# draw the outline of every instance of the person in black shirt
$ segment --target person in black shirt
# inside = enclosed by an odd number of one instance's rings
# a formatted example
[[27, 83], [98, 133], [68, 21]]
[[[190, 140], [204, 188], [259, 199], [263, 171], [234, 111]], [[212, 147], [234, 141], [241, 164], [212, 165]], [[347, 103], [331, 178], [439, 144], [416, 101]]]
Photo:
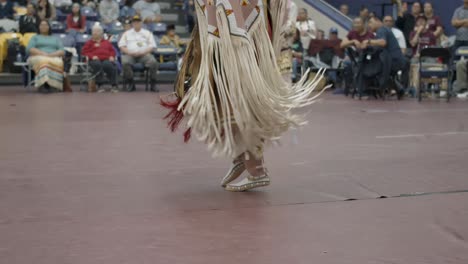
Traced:
[[[391, 68], [390, 70], [391, 74], [397, 74], [397, 72], [401, 71], [401, 82], [404, 88], [407, 85], [409, 77], [408, 73], [409, 67], [409, 62], [403, 54], [396, 38], [391, 30], [383, 25], [382, 21], [378, 17], [374, 17], [369, 20], [369, 27], [371, 31], [375, 32], [376, 36], [375, 39], [370, 39], [362, 43], [362, 48], [365, 49], [370, 46], [377, 47], [384, 49], [391, 58]], [[404, 92], [404, 90], [401, 90], [400, 93]]]
[[21, 34], [28, 33], [35, 33], [38, 31], [39, 19], [36, 13], [36, 12], [35, 8], [33, 4], [28, 4], [27, 7], [27, 13], [19, 18], [19, 30]]
[[401, 1], [402, 0], [397, 0], [398, 8], [398, 17], [395, 23], [396, 27], [402, 31], [405, 37], [407, 44], [408, 48], [409, 47], [411, 46], [410, 41], [410, 35], [413, 30], [414, 30], [416, 23], [416, 18], [421, 15], [422, 15], [422, 6], [420, 2], [414, 2], [411, 9], [411, 13], [405, 13], [405, 9], [407, 9], [407, 2], [403, 5]]

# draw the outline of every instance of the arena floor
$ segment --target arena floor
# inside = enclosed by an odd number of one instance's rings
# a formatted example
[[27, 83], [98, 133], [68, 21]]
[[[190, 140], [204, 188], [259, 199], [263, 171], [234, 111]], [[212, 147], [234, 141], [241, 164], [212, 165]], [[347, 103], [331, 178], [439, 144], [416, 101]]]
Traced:
[[397, 101], [360, 101], [328, 94], [310, 108], [309, 125], [296, 132], [285, 135], [281, 147], [268, 148], [266, 159], [272, 179], [272, 187], [247, 193], [227, 193], [218, 184], [226, 172], [229, 161], [211, 158], [204, 145], [196, 142], [184, 145], [181, 133], [171, 134], [161, 120], [164, 112], [157, 104], [158, 95], [149, 93], [90, 94], [82, 93], [44, 95], [28, 93], [19, 88], [7, 88], [0, 91], [0, 263], [11, 264], [208, 264], [271, 263], [317, 264], [415, 264], [468, 263], [468, 101], [455, 101], [448, 104], [443, 101], [427, 100], [420, 104], [413, 100]]

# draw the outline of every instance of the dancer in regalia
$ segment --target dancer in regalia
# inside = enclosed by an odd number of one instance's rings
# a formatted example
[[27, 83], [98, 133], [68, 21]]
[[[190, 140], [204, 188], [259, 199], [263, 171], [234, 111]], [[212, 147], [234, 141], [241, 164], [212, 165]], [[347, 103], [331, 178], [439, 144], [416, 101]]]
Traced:
[[184, 135], [187, 142], [192, 134], [199, 140], [205, 142], [214, 155], [232, 158], [232, 166], [221, 182], [222, 187], [229, 191], [243, 191], [269, 185], [270, 179], [263, 160], [264, 147], [270, 143], [278, 140], [288, 129], [298, 127], [305, 124], [305, 117], [293, 113], [294, 109], [312, 104], [320, 94], [311, 95], [323, 76], [319, 72], [314, 80], [307, 80], [308, 74], [293, 87], [284, 80], [278, 64], [290, 30], [291, 0], [195, 0], [197, 16], [197, 24], [192, 34], [192, 40], [187, 49], [181, 69], [176, 82], [174, 100], [167, 98], [162, 100], [161, 104], [172, 111], [166, 116], [170, 127], [174, 132], [184, 117], [188, 128]]

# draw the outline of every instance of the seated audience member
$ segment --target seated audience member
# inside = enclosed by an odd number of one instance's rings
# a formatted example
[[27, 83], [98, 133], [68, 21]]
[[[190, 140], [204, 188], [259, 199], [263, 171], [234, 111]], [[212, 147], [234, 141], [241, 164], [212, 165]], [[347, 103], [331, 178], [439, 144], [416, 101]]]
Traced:
[[38, 29], [39, 21], [40, 21], [37, 15], [36, 14], [35, 8], [33, 4], [28, 4], [27, 7], [27, 13], [19, 18], [19, 30], [21, 34], [30, 33], [37, 33]]
[[433, 32], [428, 29], [427, 26], [427, 18], [423, 16], [421, 16], [417, 18], [415, 30], [411, 33], [410, 38], [410, 42], [411, 46], [413, 49], [413, 56], [417, 58], [419, 57], [420, 50], [427, 46], [435, 46], [436, 44], [436, 37]]
[[344, 53], [341, 47], [341, 39], [338, 38], [338, 30], [335, 28], [330, 28], [329, 39], [320, 40], [316, 39], [311, 41], [308, 51], [309, 60], [315, 67], [320, 68], [337, 68], [341, 60], [344, 56]]
[[55, 6], [57, 8], [63, 11], [68, 12], [70, 11], [70, 7], [72, 6], [73, 2], [77, 2], [78, 1], [66, 0], [49, 0], [49, 2]]
[[17, 21], [14, 20], [14, 13], [13, 4], [11, 1], [7, 0], [0, 0], [0, 26], [4, 31], [8, 32], [13, 31], [17, 31], [18, 29], [18, 25]]
[[[376, 33], [375, 39], [370, 39], [362, 43], [362, 48], [365, 49], [370, 46], [379, 47], [385, 50], [390, 57], [391, 61], [391, 73], [395, 74], [400, 70], [402, 74], [402, 81], [403, 85], [407, 85], [408, 75], [409, 63], [403, 54], [397, 40], [393, 34], [391, 30], [384, 26], [382, 22], [378, 17], [374, 17], [369, 20], [369, 29]], [[397, 92], [401, 93], [400, 94], [404, 93], [404, 89]]]
[[[91, 39], [87, 41], [83, 47], [82, 52], [83, 56], [87, 57], [91, 71], [92, 75], [96, 76], [96, 80], [91, 82], [91, 92], [93, 92], [96, 84], [100, 87], [103, 83], [103, 73], [105, 73], [110, 82], [111, 86], [112, 86], [111, 91], [114, 92], [118, 92], [117, 83], [117, 66], [115, 62], [115, 56], [116, 56], [114, 48], [111, 43], [107, 40], [103, 39], [103, 28], [99, 24], [95, 24], [92, 29], [92, 35]], [[105, 92], [105, 90], [99, 88], [98, 92]]]
[[312, 39], [316, 39], [317, 29], [314, 21], [309, 18], [307, 10], [305, 8], [301, 8], [298, 13], [298, 17], [297, 19], [296, 26], [299, 30], [301, 35], [301, 39], [303, 47], [309, 47], [310, 42]]
[[424, 5], [424, 15], [427, 19], [427, 26], [429, 30], [430, 31], [434, 34], [437, 39], [439, 39], [443, 34], [443, 27], [442, 22], [439, 16], [436, 16], [434, 13], [433, 6], [431, 2], [425, 2]]
[[135, 86], [133, 80], [133, 72], [132, 65], [139, 63], [144, 64], [149, 70], [151, 85], [151, 91], [157, 92], [158, 90], [156, 86], [158, 66], [158, 63], [152, 54], [152, 53], [156, 46], [153, 35], [150, 31], [142, 28], [142, 19], [137, 15], [132, 18], [132, 24], [133, 28], [125, 32], [122, 36], [118, 44], [119, 47], [122, 52], [123, 77], [128, 85], [127, 91], [135, 91]]
[[468, 46], [468, 0], [463, 1], [464, 5], [460, 7], [455, 10], [452, 19], [452, 24], [457, 30], [456, 36], [456, 40], [453, 48], [454, 48], [455, 51], [458, 47], [464, 46]]
[[[88, 7], [94, 10], [96, 10], [97, 6], [96, 2], [92, 0], [81, 0], [81, 6], [86, 7]], [[76, 0], [75, 2], [77, 2]]]
[[86, 17], [81, 14], [81, 8], [79, 4], [75, 2], [72, 7], [72, 12], [67, 17], [66, 21], [67, 27], [66, 31], [68, 32], [72, 32], [74, 31], [82, 33], [86, 32]]
[[139, 0], [132, 6], [141, 17], [144, 23], [159, 23], [162, 19], [161, 14], [160, 5], [152, 0]]
[[292, 45], [292, 54], [293, 58], [292, 65], [292, 77], [293, 83], [297, 82], [299, 78], [298, 73], [299, 68], [302, 64], [304, 48], [303, 49], [302, 43], [300, 39], [300, 33], [298, 29], [296, 29], [296, 33], [295, 33]]
[[335, 41], [340, 41], [341, 43], [341, 39], [339, 39], [338, 34], [338, 29], [333, 27], [334, 28], [331, 28], [329, 32], [329, 36], [328, 40]]
[[397, 28], [394, 27], [394, 21], [392, 16], [385, 16], [384, 19], [384, 25], [392, 30], [392, 32], [396, 38], [401, 49], [403, 54], [406, 54], [407, 47], [406, 44], [406, 40], [404, 35], [402, 31]]
[[51, 29], [48, 20], [42, 20], [39, 25], [39, 34], [32, 37], [25, 51], [29, 54], [29, 61], [35, 73], [35, 87], [41, 92], [63, 91], [64, 64], [63, 63], [64, 49], [61, 40], [56, 37], [51, 35]]
[[160, 41], [160, 44], [163, 45], [171, 46], [180, 49], [187, 44], [176, 34], [175, 27], [175, 25], [168, 25], [167, 27], [167, 31], [166, 35], [164, 35]]
[[117, 21], [119, 17], [119, 12], [120, 12], [119, 8], [119, 4], [113, 0], [102, 0], [99, 5], [99, 11], [101, 23], [108, 25], [112, 23]]
[[[370, 39], [374, 38], [375, 35], [366, 28], [361, 17], [356, 17], [353, 21], [353, 28], [347, 35], [343, 40], [339, 46], [343, 49], [349, 48], [353, 48], [356, 50], [361, 50], [362, 43]], [[343, 62], [344, 70], [344, 75], [346, 90], [350, 91], [352, 82], [354, 78], [352, 68], [352, 62], [350, 57], [346, 57]]]
[[7, 0], [0, 0], [0, 19], [13, 19], [14, 17], [14, 13], [13, 4], [11, 1]]
[[397, 0], [398, 8], [398, 17], [395, 23], [397, 28], [401, 30], [403, 33], [407, 42], [407, 47], [411, 46], [410, 45], [410, 35], [413, 30], [414, 30], [416, 22], [416, 18], [420, 16], [422, 13], [422, 7], [420, 2], [414, 2], [412, 5], [411, 9], [411, 13], [408, 13], [407, 10], [408, 3], [402, 3], [401, 0]]
[[357, 49], [361, 49], [361, 46], [363, 42], [368, 40], [374, 38], [374, 34], [366, 29], [366, 28], [363, 22], [362, 18], [358, 17], [353, 20], [353, 28], [343, 40], [341, 43], [341, 47], [342, 49], [353, 46]]
[[324, 40], [325, 38], [325, 33], [322, 29], [318, 29], [317, 31], [316, 40]]
[[37, 13], [40, 20], [47, 20], [52, 21], [56, 19], [56, 11], [55, 6], [51, 4], [48, 0], [39, 0], [38, 2], [38, 6]]

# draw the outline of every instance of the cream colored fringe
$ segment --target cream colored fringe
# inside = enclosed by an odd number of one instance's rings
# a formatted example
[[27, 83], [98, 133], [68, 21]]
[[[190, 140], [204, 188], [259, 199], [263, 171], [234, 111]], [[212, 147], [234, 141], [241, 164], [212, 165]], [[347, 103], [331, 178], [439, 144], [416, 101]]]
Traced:
[[[233, 158], [245, 152], [258, 153], [257, 147], [279, 140], [280, 136], [290, 128], [298, 127], [305, 124], [305, 118], [291, 113], [292, 109], [311, 105], [320, 94], [310, 97], [312, 93], [319, 83], [325, 71], [320, 70], [313, 80], [309, 82], [307, 73], [294, 87], [289, 87], [281, 77], [276, 62], [276, 57], [263, 21], [261, 17], [257, 20], [251, 30], [251, 34], [248, 39], [230, 36], [228, 21], [224, 9], [219, 7], [216, 12], [219, 34], [219, 38], [208, 35], [206, 18], [199, 7], [197, 7], [202, 55], [199, 75], [193, 86], [189, 90], [182, 100], [180, 107], [188, 117], [188, 126], [192, 128], [192, 132], [199, 140], [207, 143], [214, 156], [225, 156]], [[214, 88], [209, 76], [212, 76], [215, 86]]]

